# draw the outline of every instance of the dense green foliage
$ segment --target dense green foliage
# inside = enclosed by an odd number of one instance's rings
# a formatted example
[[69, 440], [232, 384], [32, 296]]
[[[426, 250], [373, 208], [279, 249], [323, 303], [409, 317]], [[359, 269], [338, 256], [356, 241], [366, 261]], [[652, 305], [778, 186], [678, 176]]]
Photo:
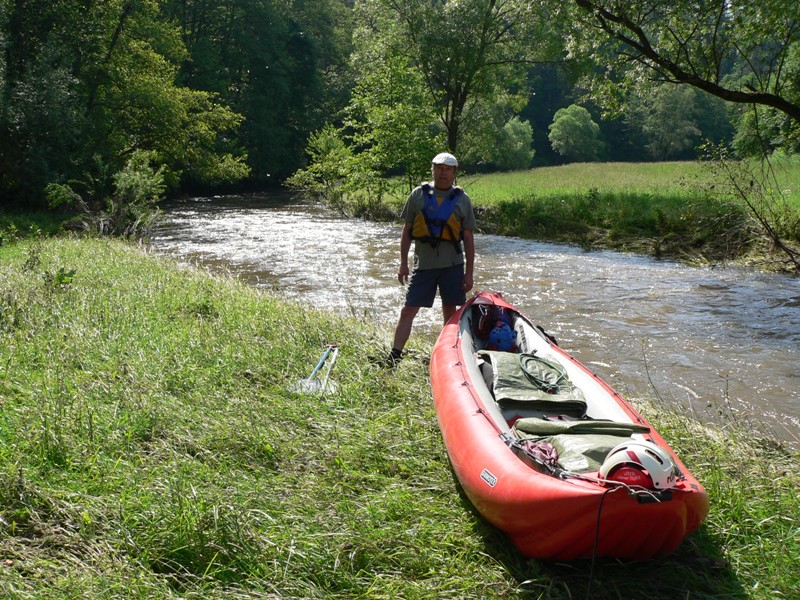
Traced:
[[767, 117], [759, 128], [765, 147], [776, 145], [796, 151], [800, 142], [800, 13], [794, 0], [772, 0], [761, 2], [746, 0], [715, 0], [699, 3], [689, 0], [682, 0], [666, 3], [661, 0], [637, 0], [621, 3], [614, 0], [575, 0], [562, 6], [562, 16], [571, 27], [568, 46], [572, 55], [587, 57], [591, 65], [606, 65], [605, 69], [596, 71], [592, 82], [597, 93], [610, 105], [613, 98], [624, 101], [626, 91], [644, 86], [647, 91], [654, 80], [689, 85], [734, 104], [738, 120], [756, 111]]
[[350, 46], [351, 10], [341, 0], [306, 0], [302, 2], [286, 3], [275, 0], [189, 1], [167, 0], [164, 4], [165, 15], [178, 27], [188, 53], [188, 59], [183, 65], [180, 79], [190, 87], [217, 94], [221, 101], [244, 118], [238, 133], [238, 145], [247, 151], [251, 183], [261, 185], [278, 182], [293, 172], [301, 163], [308, 133], [318, 127], [341, 107], [350, 85], [347, 64]]
[[434, 4], [421, 0], [405, 0], [389, 2], [382, 0], [365, 0], [358, 5], [366, 25], [363, 38], [370, 45], [377, 39], [386, 41], [381, 60], [398, 55], [406, 58], [411, 69], [420, 76], [437, 111], [439, 124], [444, 130], [446, 149], [480, 157], [483, 150], [479, 132], [490, 108], [499, 102], [504, 109], [509, 102], [508, 93], [519, 85], [524, 75], [524, 66], [536, 59], [551, 59], [558, 50], [554, 29], [544, 13], [531, 10], [528, 3], [515, 0], [496, 1], [472, 0]]
[[[643, 600], [792, 598], [800, 588], [797, 455], [741, 431], [732, 421], [724, 429], [704, 427], [670, 407], [640, 402], [641, 408], [710, 492], [711, 510], [707, 523], [668, 558], [637, 563], [608, 560], [551, 564], [525, 559], [472, 509], [453, 477], [437, 427], [424, 363], [409, 358], [394, 372], [370, 364], [366, 357], [388, 342], [390, 332], [288, 303], [232, 280], [213, 278], [108, 239], [33, 238], [0, 246], [0, 545], [2, 552], [0, 595], [10, 598], [536, 598], [548, 600], [639, 598]], [[340, 357], [332, 375], [338, 390], [323, 397], [298, 394], [293, 385], [308, 374], [326, 343], [340, 342]], [[415, 338], [415, 353], [429, 353], [431, 341]]]
[[402, 173], [412, 187], [430, 171], [430, 157], [444, 148], [460, 154], [462, 161], [474, 163], [491, 159], [499, 168], [528, 167], [532, 159], [530, 125], [514, 116], [527, 101], [523, 89], [527, 64], [536, 59], [551, 59], [558, 53], [553, 29], [523, 1], [491, 2], [476, 0], [438, 5], [416, 0], [397, 2], [367, 0], [355, 4], [360, 23], [354, 38], [354, 69], [358, 80], [341, 126], [335, 130], [326, 128], [326, 135], [337, 135], [356, 159], [350, 162], [338, 178], [320, 178], [321, 171], [332, 175], [334, 167], [315, 168], [315, 160], [330, 161], [310, 147], [311, 164], [288, 181], [291, 185], [329, 196], [331, 188], [352, 191], [369, 184], [372, 196], [382, 193], [380, 179], [388, 173]]
[[523, 170], [531, 166], [535, 153], [533, 149], [533, 129], [530, 123], [517, 117], [511, 117], [499, 131], [496, 137], [493, 151], [489, 158], [498, 170]]
[[[731, 143], [740, 156], [798, 149], [800, 28], [793, 1], [704, 3], [639, 0], [635, 2], [476, 0], [430, 4], [420, 0], [297, 0], [66, 0], [62, 2], [0, 0], [0, 205], [36, 210], [47, 207], [49, 186], [59, 186], [58, 198], [93, 213], [112, 214], [118, 174], [134, 165], [163, 174], [165, 193], [212, 191], [233, 186], [265, 187], [292, 178], [293, 185], [363, 188], [367, 196], [383, 195], [386, 175], [404, 174], [410, 185], [426, 175], [431, 154], [448, 147], [472, 170], [486, 172], [582, 159], [623, 161], [692, 159], [704, 140]], [[576, 104], [588, 112], [606, 144], [603, 152], [560, 153], [548, 137], [557, 112]], [[322, 134], [338, 137], [352, 159], [342, 166], [322, 165], [321, 172], [344, 171], [342, 178], [317, 180], [314, 161], [330, 159], [310, 147]]]
[[301, 162], [307, 134], [342, 103], [337, 96], [345, 94], [349, 11], [342, 3], [321, 1], [290, 7], [280, 2], [222, 1], [113, 0], [109, 2], [18, 2], [3, 0], [0, 4], [0, 204], [31, 208], [45, 207], [47, 184], [63, 185], [91, 209], [108, 210], [107, 199], [114, 192], [114, 175], [126, 168], [133, 153], [146, 156], [151, 168], [163, 171], [168, 190], [216, 186], [238, 182], [247, 177], [254, 183], [265, 184], [289, 175]]
[[4, 2], [0, 3], [0, 47], [3, 59], [0, 81], [0, 203], [43, 207], [45, 186], [51, 183], [67, 185], [89, 205], [102, 205], [113, 191], [114, 175], [125, 167], [132, 153], [143, 153], [157, 169], [163, 165], [173, 186], [186, 176], [216, 183], [239, 178], [247, 172], [239, 152], [225, 144], [225, 136], [236, 129], [241, 119], [211, 94], [179, 85], [177, 79], [180, 63], [188, 57], [176, 29], [161, 17], [158, 1], [64, 2]]

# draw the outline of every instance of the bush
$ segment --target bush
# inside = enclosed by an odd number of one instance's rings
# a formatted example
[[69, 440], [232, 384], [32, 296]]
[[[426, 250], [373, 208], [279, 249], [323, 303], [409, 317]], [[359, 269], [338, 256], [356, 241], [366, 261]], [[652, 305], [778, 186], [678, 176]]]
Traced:
[[140, 238], [146, 236], [161, 216], [157, 204], [163, 197], [166, 189], [163, 165], [155, 170], [151, 165], [147, 154], [139, 151], [133, 155], [124, 168], [113, 176], [114, 192], [105, 200], [103, 209], [95, 209], [69, 185], [52, 183], [47, 186], [46, 193], [51, 208], [63, 205], [77, 208], [81, 215], [64, 225], [67, 228], [88, 231], [101, 235], [110, 235], [128, 238]]

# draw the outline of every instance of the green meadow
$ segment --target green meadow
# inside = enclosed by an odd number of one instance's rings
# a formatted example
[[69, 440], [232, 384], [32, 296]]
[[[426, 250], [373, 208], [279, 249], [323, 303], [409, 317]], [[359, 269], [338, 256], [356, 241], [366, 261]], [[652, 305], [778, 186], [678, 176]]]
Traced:
[[[11, 599], [158, 598], [499, 598], [644, 600], [797, 598], [800, 593], [799, 455], [732, 418], [707, 427], [681, 409], [644, 398], [631, 399], [666, 438], [710, 493], [710, 517], [671, 557], [641, 562], [606, 560], [545, 563], [523, 557], [470, 507], [453, 476], [438, 429], [423, 358], [431, 344], [412, 337], [412, 358], [388, 371], [368, 359], [386, 348], [391, 332], [369, 324], [314, 310], [225, 277], [212, 276], [148, 253], [146, 248], [115, 240], [6, 235], [0, 245], [0, 596]], [[310, 374], [326, 343], [339, 343], [340, 355], [332, 375], [336, 387], [321, 396], [296, 391], [296, 382]]]
[[665, 163], [575, 163], [561, 166], [536, 168], [531, 170], [471, 176], [463, 182], [478, 199], [490, 206], [506, 201], [523, 199], [535, 196], [568, 196], [594, 189], [617, 193], [636, 192], [645, 194], [691, 198], [695, 193], [695, 187], [707, 179], [708, 175], [702, 163], [685, 161]]
[[[567, 196], [583, 193], [593, 189], [605, 193], [624, 194], [633, 193], [661, 198], [674, 198], [686, 201], [712, 193], [725, 184], [715, 163], [699, 161], [649, 163], [574, 163], [561, 166], [536, 168], [531, 170], [483, 175], [466, 175], [461, 182], [483, 204], [490, 205], [538, 196], [549, 197]], [[730, 165], [740, 173], [745, 168], [754, 175], [764, 175], [765, 184], [775, 191], [779, 191], [794, 208], [800, 209], [800, 156], [774, 158], [768, 165]]]

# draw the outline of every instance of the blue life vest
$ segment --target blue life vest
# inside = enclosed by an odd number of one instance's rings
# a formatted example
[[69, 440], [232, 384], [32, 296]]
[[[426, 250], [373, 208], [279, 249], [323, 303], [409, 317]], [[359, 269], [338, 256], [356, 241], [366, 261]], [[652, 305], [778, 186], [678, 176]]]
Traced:
[[461, 224], [454, 217], [455, 206], [458, 198], [463, 191], [460, 187], [453, 187], [440, 205], [434, 192], [429, 183], [422, 183], [422, 188], [425, 198], [421, 213], [417, 217], [411, 231], [411, 238], [429, 243], [433, 246], [437, 246], [442, 239], [452, 241], [460, 254], [460, 242], [462, 238]]

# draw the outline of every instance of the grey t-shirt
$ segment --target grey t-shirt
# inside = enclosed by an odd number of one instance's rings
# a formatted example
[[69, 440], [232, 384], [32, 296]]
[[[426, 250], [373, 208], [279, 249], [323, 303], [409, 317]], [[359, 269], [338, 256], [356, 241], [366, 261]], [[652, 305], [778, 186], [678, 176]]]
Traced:
[[[436, 246], [414, 239], [414, 268], [420, 270], [450, 267], [464, 262], [463, 252], [457, 252], [455, 245], [450, 241], [442, 241]], [[472, 203], [468, 195], [463, 191], [456, 199], [454, 214], [461, 224], [462, 230], [475, 230], [476, 224]], [[403, 212], [405, 223], [413, 226], [416, 217], [421, 211], [425, 202], [425, 193], [421, 185], [413, 190], [410, 194]], [[436, 190], [432, 182], [428, 184], [433, 189], [438, 201], [442, 200], [450, 191]]]

